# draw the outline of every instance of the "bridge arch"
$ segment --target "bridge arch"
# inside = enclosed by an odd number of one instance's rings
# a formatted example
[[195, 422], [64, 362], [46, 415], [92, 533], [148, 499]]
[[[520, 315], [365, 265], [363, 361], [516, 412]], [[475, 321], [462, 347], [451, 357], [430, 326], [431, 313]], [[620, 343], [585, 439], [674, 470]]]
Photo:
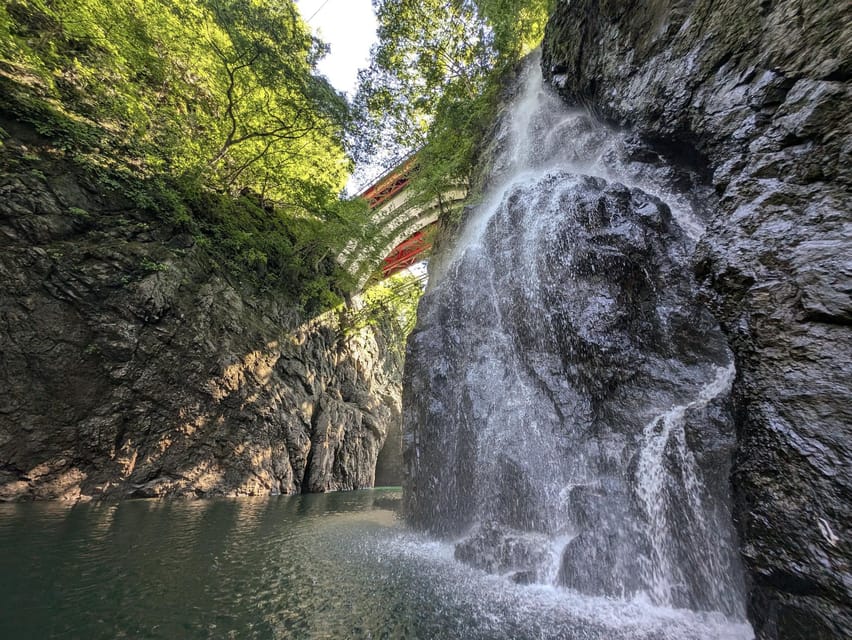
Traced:
[[408, 187], [417, 169], [416, 156], [407, 159], [383, 175], [359, 194], [362, 198], [366, 199], [372, 211], [371, 223], [378, 232], [368, 241], [351, 240], [338, 257], [338, 263], [354, 277], [359, 291], [373, 276], [386, 277], [426, 256], [431, 248], [431, 237], [442, 211], [459, 207], [467, 196], [467, 188], [462, 185], [452, 187], [433, 200], [425, 203], [414, 198]]

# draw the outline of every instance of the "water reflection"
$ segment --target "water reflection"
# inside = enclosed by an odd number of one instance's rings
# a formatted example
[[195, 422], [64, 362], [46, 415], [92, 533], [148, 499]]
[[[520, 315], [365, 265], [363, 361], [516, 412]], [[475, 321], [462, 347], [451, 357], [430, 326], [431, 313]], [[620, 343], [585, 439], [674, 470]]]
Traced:
[[684, 612], [648, 612], [647, 607], [571, 596], [563, 591], [518, 586], [501, 577], [483, 574], [453, 561], [452, 548], [406, 532], [398, 519], [399, 490], [375, 490], [323, 495], [195, 501], [141, 501], [68, 507], [54, 502], [0, 506], [0, 638], [31, 639], [195, 638], [358, 639], [422, 639], [629, 638], [746, 638], [744, 629], [719, 621], [697, 619]]

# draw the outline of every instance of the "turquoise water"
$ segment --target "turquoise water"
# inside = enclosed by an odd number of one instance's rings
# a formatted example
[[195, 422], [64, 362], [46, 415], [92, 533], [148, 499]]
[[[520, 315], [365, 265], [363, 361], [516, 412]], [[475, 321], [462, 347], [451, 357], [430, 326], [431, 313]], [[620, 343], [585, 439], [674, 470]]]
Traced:
[[645, 603], [589, 598], [544, 585], [520, 586], [453, 561], [453, 546], [407, 532], [399, 517], [400, 491], [394, 488], [333, 494], [195, 501], [133, 501], [114, 504], [83, 504], [72, 507], [59, 503], [0, 504], [0, 639], [178, 639], [182, 638], [359, 639], [615, 639], [750, 638], [749, 627], [711, 616], [655, 608]]

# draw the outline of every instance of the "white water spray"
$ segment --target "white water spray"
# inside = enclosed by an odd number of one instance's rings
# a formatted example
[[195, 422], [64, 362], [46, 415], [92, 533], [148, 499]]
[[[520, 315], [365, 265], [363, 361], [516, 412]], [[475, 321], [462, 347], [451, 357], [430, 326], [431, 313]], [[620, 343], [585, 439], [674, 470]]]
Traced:
[[688, 171], [647, 152], [636, 153], [638, 142], [627, 133], [610, 131], [582, 112], [566, 110], [559, 99], [542, 84], [537, 61], [531, 63], [495, 143], [487, 192], [469, 218], [445, 270], [433, 276], [421, 306], [407, 364], [411, 402], [405, 410], [409, 472], [406, 500], [410, 521], [432, 532], [457, 539], [456, 558], [521, 583], [556, 585], [591, 596], [647, 599], [654, 605], [743, 615], [741, 584], [728, 505], [727, 485], [706, 476], [726, 473], [734, 440], [725, 404], [735, 372], [723, 337], [709, 313], [695, 301], [696, 288], [686, 258], [701, 230], [702, 193], [681, 194], [675, 187]]

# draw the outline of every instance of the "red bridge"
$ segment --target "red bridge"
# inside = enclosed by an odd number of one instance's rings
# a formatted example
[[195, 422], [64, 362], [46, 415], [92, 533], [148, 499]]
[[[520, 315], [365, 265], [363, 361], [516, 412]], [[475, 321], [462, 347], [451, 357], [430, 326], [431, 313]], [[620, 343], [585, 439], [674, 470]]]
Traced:
[[360, 194], [368, 203], [373, 213], [371, 221], [380, 230], [373, 241], [366, 246], [355, 241], [350, 242], [338, 258], [339, 263], [357, 278], [359, 290], [371, 279], [388, 277], [420, 261], [429, 255], [437, 226], [437, 221], [442, 209], [458, 207], [467, 195], [466, 187], [461, 186], [447, 190], [441, 198], [425, 204], [411, 201], [410, 194], [406, 189], [418, 169], [415, 157], [411, 157], [382, 176]]
[[397, 246], [383, 260], [381, 269], [383, 277], [388, 277], [415, 264], [427, 256], [432, 247], [434, 235], [437, 229], [437, 222], [433, 222]]

